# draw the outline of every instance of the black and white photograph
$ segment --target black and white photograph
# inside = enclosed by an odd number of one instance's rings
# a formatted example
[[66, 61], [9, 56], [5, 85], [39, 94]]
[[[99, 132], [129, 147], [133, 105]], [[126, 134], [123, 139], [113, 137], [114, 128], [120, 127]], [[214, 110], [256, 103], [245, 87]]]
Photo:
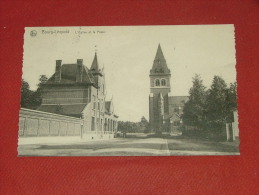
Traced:
[[172, 25], [150, 26], [93, 26], [71, 27], [26, 27], [24, 34], [23, 68], [21, 92], [21, 105], [19, 116], [18, 156], [172, 156], [202, 156], [225, 155], [239, 155], [239, 142], [236, 67], [235, 28], [233, 24], [223, 25]]

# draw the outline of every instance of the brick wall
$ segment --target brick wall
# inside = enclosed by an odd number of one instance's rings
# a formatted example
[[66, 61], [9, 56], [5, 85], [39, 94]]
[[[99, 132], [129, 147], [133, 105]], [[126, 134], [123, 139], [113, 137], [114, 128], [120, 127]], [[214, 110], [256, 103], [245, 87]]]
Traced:
[[45, 86], [42, 94], [43, 98], [42, 99], [42, 104], [63, 104], [82, 103], [86, 103], [90, 102], [90, 93], [87, 86], [78, 86], [80, 85], [74, 86], [60, 86], [56, 85], [58, 86]]
[[33, 110], [21, 108], [20, 110], [19, 117], [19, 136], [21, 137], [32, 136], [80, 136], [81, 134], [81, 125], [83, 121], [82, 119], [71, 117], [50, 113]]

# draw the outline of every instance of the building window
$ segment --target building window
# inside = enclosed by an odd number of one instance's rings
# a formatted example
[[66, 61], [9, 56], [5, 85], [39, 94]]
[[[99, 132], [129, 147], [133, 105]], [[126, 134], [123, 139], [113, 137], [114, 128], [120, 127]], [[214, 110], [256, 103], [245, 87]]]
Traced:
[[97, 108], [96, 107], [96, 98], [97, 97], [93, 96], [93, 109]]
[[91, 130], [94, 131], [95, 129], [95, 119], [96, 118], [92, 117], [91, 126]]
[[97, 117], [97, 121], [96, 124], [97, 122], [96, 127], [97, 125], [97, 130], [101, 129], [100, 128], [100, 119], [98, 118]]
[[102, 100], [100, 100], [99, 105], [99, 110], [102, 111], [103, 107], [102, 109], [103, 105], [102, 107], [103, 103], [102, 105]]
[[166, 86], [166, 80], [164, 79], [161, 80], [161, 85], [164, 86]]
[[107, 119], [105, 117], [104, 130], [107, 131]]
[[160, 81], [161, 80], [157, 79], [155, 81], [155, 86], [160, 86]]

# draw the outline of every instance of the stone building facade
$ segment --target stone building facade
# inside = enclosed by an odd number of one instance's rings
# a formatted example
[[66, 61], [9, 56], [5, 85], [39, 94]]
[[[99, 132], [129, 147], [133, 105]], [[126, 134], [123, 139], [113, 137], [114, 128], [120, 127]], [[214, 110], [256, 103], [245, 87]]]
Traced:
[[171, 132], [175, 130], [181, 123], [181, 116], [183, 111], [184, 103], [188, 100], [188, 96], [171, 96], [171, 85], [170, 87], [171, 72], [167, 65], [166, 61], [161, 48], [160, 44], [159, 44], [153, 64], [152, 68], [149, 75], [150, 79], [150, 84], [149, 107], [149, 119], [152, 132], [158, 132], [156, 133], [167, 132]]
[[83, 119], [82, 130], [83, 137], [88, 137], [92, 139], [108, 136], [112, 136], [117, 130], [117, 121], [118, 117], [114, 112], [112, 100], [106, 101], [106, 91], [104, 70], [99, 67], [97, 55], [96, 52], [90, 70], [84, 64], [83, 59], [77, 59], [77, 62], [73, 64], [63, 64], [61, 60], [56, 60], [56, 65], [55, 72], [43, 86], [42, 95], [42, 103], [38, 110], [41, 111], [75, 117]]

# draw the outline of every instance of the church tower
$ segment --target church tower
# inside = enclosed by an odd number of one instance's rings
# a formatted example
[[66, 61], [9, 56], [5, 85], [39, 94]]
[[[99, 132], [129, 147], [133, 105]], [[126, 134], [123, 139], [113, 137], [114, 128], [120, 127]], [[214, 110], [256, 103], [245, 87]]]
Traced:
[[103, 75], [102, 70], [100, 69], [97, 57], [97, 53], [95, 51], [95, 54], [90, 70], [94, 77], [95, 82], [98, 86], [99, 88], [100, 86], [102, 78], [101, 80], [101, 78]]
[[91, 66], [90, 71], [92, 74], [94, 78], [95, 84], [96, 82], [96, 86], [98, 89], [99, 95], [104, 96], [105, 94], [105, 87], [104, 72], [104, 68], [101, 69], [98, 62], [97, 54], [95, 51], [95, 55]]
[[92, 74], [96, 85], [94, 86], [98, 89], [97, 90], [93, 90], [92, 95], [93, 108], [97, 108], [98, 112], [94, 112], [94, 116], [92, 118], [92, 123], [94, 123], [98, 134], [99, 132], [102, 134], [104, 130], [105, 124], [104, 125], [105, 118], [104, 114], [105, 110], [105, 84], [103, 68], [101, 69], [98, 62], [97, 54], [95, 51], [95, 55], [91, 66], [90, 71]]
[[168, 95], [170, 92], [170, 82], [171, 74], [163, 54], [160, 44], [159, 44], [153, 64], [149, 77], [150, 77], [150, 85], [149, 106], [149, 119], [151, 127], [151, 131], [159, 133], [163, 131], [163, 127], [165, 122], [165, 117], [168, 116], [169, 112]]

